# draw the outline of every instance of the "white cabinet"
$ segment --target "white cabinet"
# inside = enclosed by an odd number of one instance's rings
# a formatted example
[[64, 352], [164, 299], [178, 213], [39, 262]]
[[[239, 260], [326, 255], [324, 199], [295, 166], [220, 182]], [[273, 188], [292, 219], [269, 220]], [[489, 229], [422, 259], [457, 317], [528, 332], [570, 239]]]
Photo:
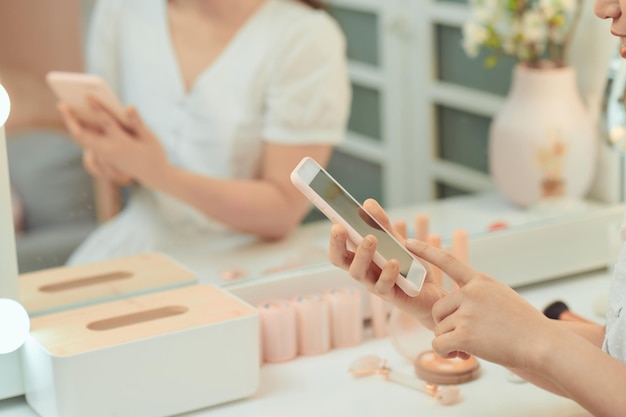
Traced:
[[329, 0], [330, 11], [339, 22], [347, 37], [351, 79], [353, 86], [353, 101], [347, 140], [336, 152], [328, 169], [360, 200], [370, 197], [378, 198], [387, 207], [395, 207], [453, 195], [493, 189], [487, 162], [487, 134], [492, 117], [502, 105], [510, 85], [512, 70], [516, 62], [511, 57], [502, 57], [495, 68], [487, 69], [483, 64], [484, 55], [474, 59], [467, 57], [461, 46], [461, 27], [469, 14], [467, 1], [395, 0]]

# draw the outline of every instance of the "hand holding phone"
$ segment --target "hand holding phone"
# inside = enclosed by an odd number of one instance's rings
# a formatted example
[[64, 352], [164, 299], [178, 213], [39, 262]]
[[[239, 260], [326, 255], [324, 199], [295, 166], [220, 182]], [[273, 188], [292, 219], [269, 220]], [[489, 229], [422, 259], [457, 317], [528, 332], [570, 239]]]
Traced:
[[316, 162], [311, 158], [305, 157], [291, 173], [291, 179], [295, 186], [319, 209], [333, 222], [341, 224], [346, 228], [350, 240], [357, 246], [366, 235], [372, 234], [377, 238], [378, 244], [374, 258], [374, 262], [381, 268], [391, 259], [396, 259], [400, 266], [400, 272], [396, 284], [410, 297], [418, 296], [426, 276], [426, 270], [422, 264], [375, 219], [367, 213], [363, 207], [326, 171]]
[[128, 126], [125, 110], [123, 105], [116, 95], [103, 79], [95, 75], [82, 73], [53, 71], [47, 74], [46, 81], [59, 100], [63, 101], [69, 105], [80, 120], [82, 122], [88, 125], [97, 125], [97, 117], [88, 100], [89, 96], [95, 97], [102, 105], [106, 107], [115, 118], [124, 126]]

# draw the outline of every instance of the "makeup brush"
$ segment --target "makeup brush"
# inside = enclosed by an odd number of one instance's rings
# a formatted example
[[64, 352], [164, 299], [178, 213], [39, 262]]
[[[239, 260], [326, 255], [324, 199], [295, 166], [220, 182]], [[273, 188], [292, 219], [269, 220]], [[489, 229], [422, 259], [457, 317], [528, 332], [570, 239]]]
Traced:
[[550, 304], [543, 310], [543, 314], [547, 317], [553, 319], [567, 321], [574, 321], [588, 323], [593, 323], [593, 322], [576, 314], [569, 310], [568, 306], [563, 301], [557, 300]]

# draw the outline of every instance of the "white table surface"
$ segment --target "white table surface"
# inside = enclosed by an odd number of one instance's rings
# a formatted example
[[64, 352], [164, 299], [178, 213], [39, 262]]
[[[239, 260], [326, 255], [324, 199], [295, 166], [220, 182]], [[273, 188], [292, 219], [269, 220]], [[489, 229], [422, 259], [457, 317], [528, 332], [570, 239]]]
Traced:
[[[286, 272], [329, 263], [327, 252], [331, 222], [323, 220], [303, 225], [286, 239], [273, 242], [261, 242], [251, 236], [243, 236], [228, 243], [218, 242], [199, 243], [192, 246], [173, 246], [167, 250], [176, 259], [189, 268], [197, 275], [200, 282], [217, 285], [227, 285], [262, 279], [266, 277], [273, 271]], [[454, 230], [463, 229], [473, 238], [488, 234], [489, 228], [493, 223], [504, 222], [509, 228], [518, 229], [528, 225], [547, 224], [555, 220], [590, 213], [606, 206], [590, 201], [580, 202], [576, 204], [557, 206], [546, 205], [525, 209], [515, 206], [496, 192], [483, 192], [388, 210], [390, 218], [394, 221], [406, 221], [409, 237], [414, 235], [414, 221], [417, 214], [428, 215], [430, 232], [440, 236], [444, 245], [449, 244]], [[225, 271], [239, 270], [243, 276], [235, 282], [229, 282], [221, 278]]]
[[[580, 407], [571, 401], [546, 392], [527, 383], [509, 382], [507, 370], [496, 365], [481, 361], [482, 375], [475, 381], [459, 385], [464, 399], [459, 404], [444, 407], [423, 393], [384, 380], [377, 375], [355, 379], [347, 371], [352, 361], [362, 356], [374, 354], [386, 358], [391, 369], [409, 375], [413, 374], [412, 366], [395, 351], [388, 338], [374, 339], [366, 332], [366, 341], [357, 347], [333, 350], [323, 355], [297, 358], [283, 364], [266, 364], [261, 367], [259, 390], [251, 397], [230, 403], [185, 414], [188, 417], [215, 417], [270, 416], [274, 417], [389, 416], [443, 417], [448, 416], [514, 417], [518, 416], [549, 417], [575, 417], [590, 416]], [[594, 312], [594, 304], [606, 298], [610, 280], [610, 272], [601, 271], [519, 289], [520, 293], [539, 309], [557, 299], [566, 302], [572, 311], [601, 323], [605, 320]], [[0, 401], [0, 417], [37, 417], [21, 397]]]

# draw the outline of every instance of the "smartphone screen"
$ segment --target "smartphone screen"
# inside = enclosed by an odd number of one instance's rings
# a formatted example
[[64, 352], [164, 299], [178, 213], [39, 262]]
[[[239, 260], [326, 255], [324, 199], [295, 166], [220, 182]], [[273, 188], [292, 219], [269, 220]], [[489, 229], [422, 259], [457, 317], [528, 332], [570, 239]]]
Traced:
[[415, 262], [411, 256], [401, 247], [399, 243], [383, 230], [376, 220], [369, 215], [366, 211], [331, 178], [322, 170], [319, 170], [310, 183], [310, 187], [320, 196], [363, 237], [369, 234], [374, 235], [378, 241], [377, 250], [386, 260], [396, 259], [399, 263], [400, 269], [400, 274], [406, 278], [413, 262]]

